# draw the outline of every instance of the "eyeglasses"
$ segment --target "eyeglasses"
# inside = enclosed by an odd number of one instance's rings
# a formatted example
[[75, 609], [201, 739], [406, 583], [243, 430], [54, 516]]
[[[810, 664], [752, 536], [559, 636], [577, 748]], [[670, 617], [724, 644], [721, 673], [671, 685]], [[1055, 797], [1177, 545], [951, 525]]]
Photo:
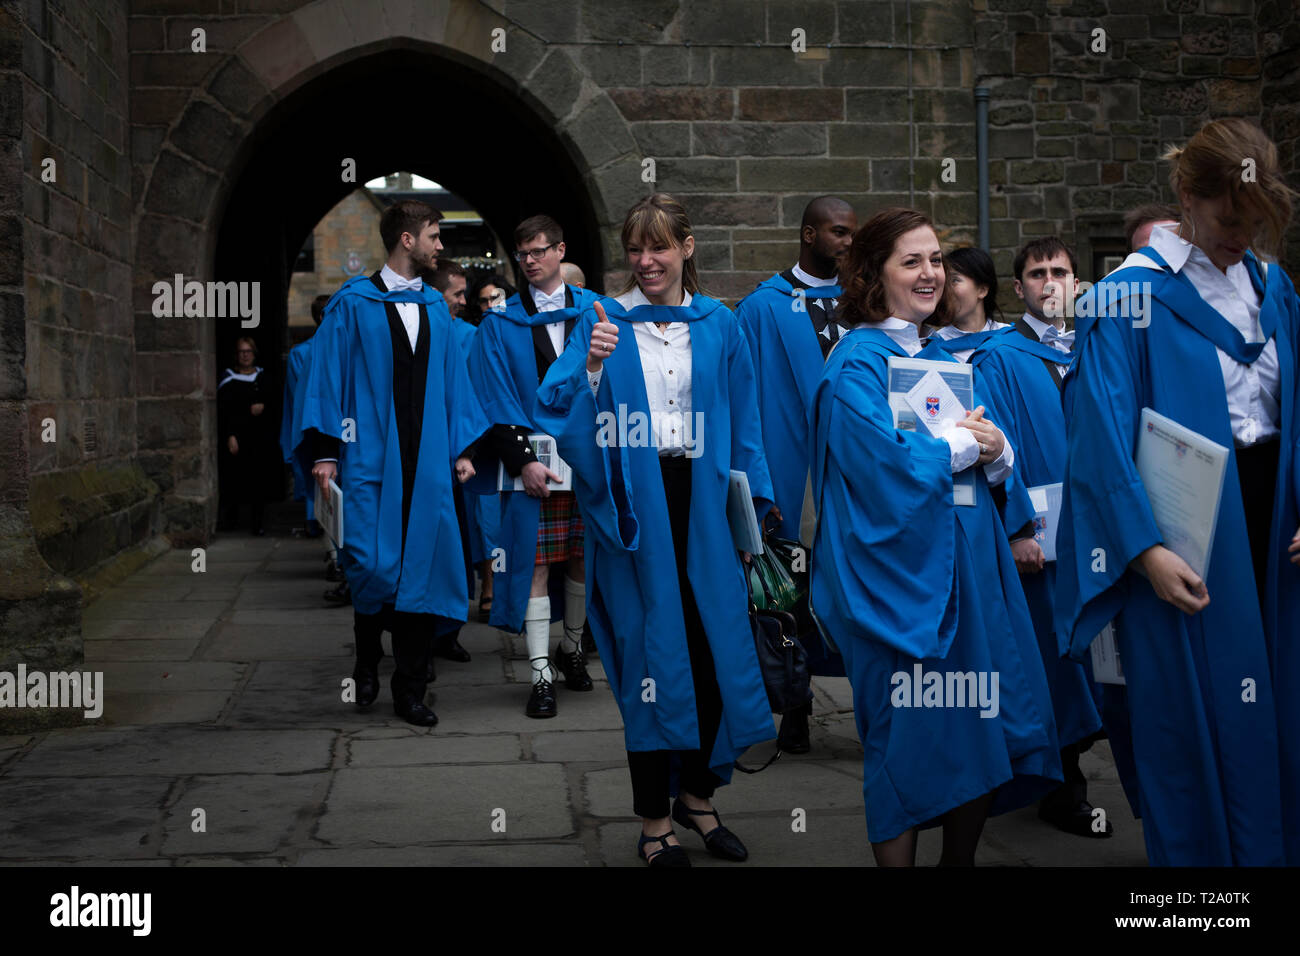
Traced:
[[527, 259], [538, 261], [544, 258], [547, 252], [560, 244], [558, 242], [548, 244], [544, 246], [526, 250], [517, 250], [513, 256], [516, 261], [521, 263]]
[[236, 354], [255, 354], [255, 350], [251, 349], [238, 349]]

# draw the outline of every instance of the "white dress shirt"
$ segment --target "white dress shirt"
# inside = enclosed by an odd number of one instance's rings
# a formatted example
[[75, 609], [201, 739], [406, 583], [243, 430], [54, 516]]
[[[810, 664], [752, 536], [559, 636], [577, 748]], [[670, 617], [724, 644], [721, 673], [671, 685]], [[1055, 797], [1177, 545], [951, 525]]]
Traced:
[[[394, 305], [407, 333], [412, 353], [414, 354], [418, 337], [419, 325], [419, 303], [407, 302], [401, 302]], [[422, 285], [422, 281], [418, 278], [414, 280], [408, 280], [398, 274], [386, 264], [381, 268], [380, 277], [389, 291], [399, 284], [420, 283], [412, 287], [419, 289]]]
[[[680, 455], [696, 448], [700, 439], [692, 412], [692, 356], [690, 342], [690, 325], [686, 322], [673, 322], [661, 331], [654, 322], [635, 322], [634, 332], [643, 371], [650, 412], [653, 441], [661, 456]], [[638, 286], [615, 299], [626, 311], [650, 303]], [[600, 371], [588, 374], [588, 379], [594, 392], [598, 387], [604, 367]], [[693, 297], [683, 290], [682, 306], [689, 306]]]
[[[1254, 289], [1244, 262], [1229, 267], [1225, 274], [1214, 265], [1200, 248], [1176, 235], [1172, 230], [1158, 227], [1152, 229], [1149, 243], [1165, 260], [1173, 271], [1185, 274], [1205, 302], [1233, 325], [1249, 344], [1264, 340], [1259, 322], [1260, 300]], [[1270, 339], [1254, 363], [1243, 364], [1216, 347], [1225, 389], [1231, 428], [1237, 448], [1273, 439], [1280, 434], [1280, 371], [1275, 341]], [[1261, 274], [1266, 277], [1267, 263], [1260, 262]]]
[[[977, 462], [980, 454], [979, 441], [969, 429], [954, 425], [940, 437], [950, 445], [950, 468], [953, 475], [964, 470]], [[878, 323], [866, 322], [860, 323], [856, 328], [875, 328], [883, 331], [912, 357], [924, 348], [915, 324], [895, 317], [891, 317]], [[1010, 441], [1004, 437], [1004, 447], [1000, 457], [985, 465], [986, 478], [991, 485], [1001, 484], [1007, 478], [1014, 464], [1014, 453]]]
[[[565, 285], [562, 281], [555, 291], [549, 295], [529, 285], [534, 304], [538, 312], [549, 312], [565, 308], [566, 290]], [[545, 327], [555, 350], [557, 356], [563, 352], [565, 343], [564, 328], [564, 321], [548, 323]]]
[[[955, 326], [945, 326], [930, 330], [931, 335], [936, 336], [946, 341], [968, 334], [978, 334], [976, 333], [968, 333]], [[983, 327], [977, 332], [992, 331], [1008, 327], [1009, 323], [998, 322], [989, 318]], [[968, 362], [975, 349], [963, 349], [949, 353], [962, 362]]]

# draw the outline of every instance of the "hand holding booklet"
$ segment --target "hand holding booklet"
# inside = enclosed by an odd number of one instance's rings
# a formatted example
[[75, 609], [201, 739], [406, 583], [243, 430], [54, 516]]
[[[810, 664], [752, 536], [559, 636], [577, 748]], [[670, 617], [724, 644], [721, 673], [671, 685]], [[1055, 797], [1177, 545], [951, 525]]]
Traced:
[[[528, 440], [538, 462], [561, 478], [558, 483], [548, 479], [547, 486], [550, 491], [572, 491], [572, 469], [558, 454], [555, 440], [552, 436], [544, 434], [529, 434]], [[511, 478], [501, 463], [498, 472], [498, 491], [524, 491], [525, 487], [522, 476]]]
[[1140, 417], [1136, 464], [1165, 547], [1179, 555], [1203, 580], [1208, 570], [1229, 450], [1149, 408], [1143, 408]]
[[[974, 408], [973, 368], [963, 363], [891, 356], [888, 360], [889, 405], [893, 414], [893, 426], [900, 431], [916, 431], [940, 438], [950, 428], [965, 419], [967, 411]], [[952, 476], [954, 505], [969, 506], [975, 505], [975, 475], [972, 466]]]
[[340, 486], [330, 478], [328, 494], [321, 491], [319, 484], [316, 485], [314, 508], [316, 519], [335, 548], [342, 548], [344, 543], [343, 534], [343, 498]]

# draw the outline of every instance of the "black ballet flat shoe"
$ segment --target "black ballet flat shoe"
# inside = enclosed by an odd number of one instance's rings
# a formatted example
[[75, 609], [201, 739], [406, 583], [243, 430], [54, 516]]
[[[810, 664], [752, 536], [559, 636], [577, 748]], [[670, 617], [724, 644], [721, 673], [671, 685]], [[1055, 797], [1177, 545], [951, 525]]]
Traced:
[[[691, 863], [683, 847], [679, 845], [671, 845], [666, 842], [668, 837], [674, 835], [672, 830], [661, 836], [651, 836], [643, 833], [638, 841], [637, 850], [639, 856], [650, 866], [679, 867], [690, 867]], [[645, 847], [652, 842], [657, 842], [661, 845], [660, 849], [647, 854]]]
[[810, 704], [788, 712], [782, 716], [777, 739], [780, 750], [792, 754], [804, 754], [810, 751], [809, 715], [811, 708]]
[[435, 645], [433, 652], [435, 656], [461, 663], [469, 663], [472, 655], [459, 643], [457, 636], [453, 636], [448, 639], [438, 641]]
[[[720, 823], [720, 818], [715, 810], [700, 811], [688, 809], [679, 797], [673, 804], [671, 813], [672, 819], [684, 827], [695, 831], [703, 837], [706, 848], [713, 856], [736, 862], [742, 862], [748, 859], [747, 849], [737, 836]], [[706, 835], [690, 817], [696, 815], [713, 815], [718, 822], [718, 826]]]
[[395, 713], [407, 722], [416, 726], [431, 727], [438, 723], [438, 717], [432, 710], [419, 701], [412, 699], [394, 700], [394, 707]]
[[327, 602], [336, 606], [346, 606], [352, 604], [352, 598], [348, 582], [345, 579], [337, 588], [331, 589], [324, 592], [323, 597]]
[[525, 711], [526, 716], [532, 718], [551, 718], [557, 716], [558, 710], [552, 682], [543, 680], [534, 683]]
[[1038, 814], [1041, 819], [1064, 832], [1079, 836], [1099, 839], [1113, 837], [1114, 831], [1109, 820], [1103, 817], [1104, 823], [1100, 829], [1096, 827], [1096, 820], [1093, 806], [1085, 801], [1081, 801], [1072, 808], [1068, 807], [1061, 808], [1052, 806], [1045, 802], [1040, 805]]
[[367, 708], [373, 704], [379, 695], [379, 684], [377, 671], [357, 668], [352, 675], [355, 682], [355, 705], [361, 709]]
[[585, 657], [580, 650], [569, 653], [562, 651], [558, 646], [552, 656], [552, 662], [557, 671], [564, 676], [566, 688], [576, 691], [593, 691], [593, 684], [587, 670]]

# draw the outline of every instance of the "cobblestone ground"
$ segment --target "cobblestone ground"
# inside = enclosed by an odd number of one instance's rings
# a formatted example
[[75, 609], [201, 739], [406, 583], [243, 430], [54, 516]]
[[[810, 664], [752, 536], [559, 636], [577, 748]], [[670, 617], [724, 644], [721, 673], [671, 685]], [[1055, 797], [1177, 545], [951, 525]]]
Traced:
[[[528, 670], [521, 639], [475, 622], [461, 632], [472, 663], [440, 662], [430, 701], [442, 721], [433, 730], [415, 729], [393, 716], [386, 686], [392, 657], [383, 661], [381, 699], [365, 714], [340, 701], [340, 682], [351, 673], [352, 609], [323, 606], [322, 545], [299, 538], [232, 536], [211, 543], [202, 575], [192, 571], [189, 550], [170, 552], [85, 609], [86, 669], [104, 672], [104, 716], [84, 727], [0, 738], [0, 864], [65, 863], [141, 865], [640, 865], [619, 714], [597, 661], [592, 662], [595, 692], [575, 693], [558, 686], [559, 717], [540, 721], [524, 717]], [[749, 844], [752, 865], [871, 865], [862, 809], [861, 760], [847, 680], [817, 680], [812, 753], [784, 757], [757, 777], [739, 775], [715, 800], [725, 820]], [[1129, 812], [1104, 742], [1084, 757], [1093, 803], [1106, 809], [1118, 833], [1109, 841], [1070, 837], [1040, 823], [1032, 808], [990, 820], [977, 861], [985, 865], [1144, 865], [1140, 825]], [[920, 837], [919, 863], [937, 862], [940, 836], [933, 830]], [[729, 865], [708, 856], [694, 834], [681, 835], [696, 865]], [[746, 759], [764, 760], [772, 745], [760, 745]], [[803, 810], [806, 828], [795, 832], [795, 810]]]

